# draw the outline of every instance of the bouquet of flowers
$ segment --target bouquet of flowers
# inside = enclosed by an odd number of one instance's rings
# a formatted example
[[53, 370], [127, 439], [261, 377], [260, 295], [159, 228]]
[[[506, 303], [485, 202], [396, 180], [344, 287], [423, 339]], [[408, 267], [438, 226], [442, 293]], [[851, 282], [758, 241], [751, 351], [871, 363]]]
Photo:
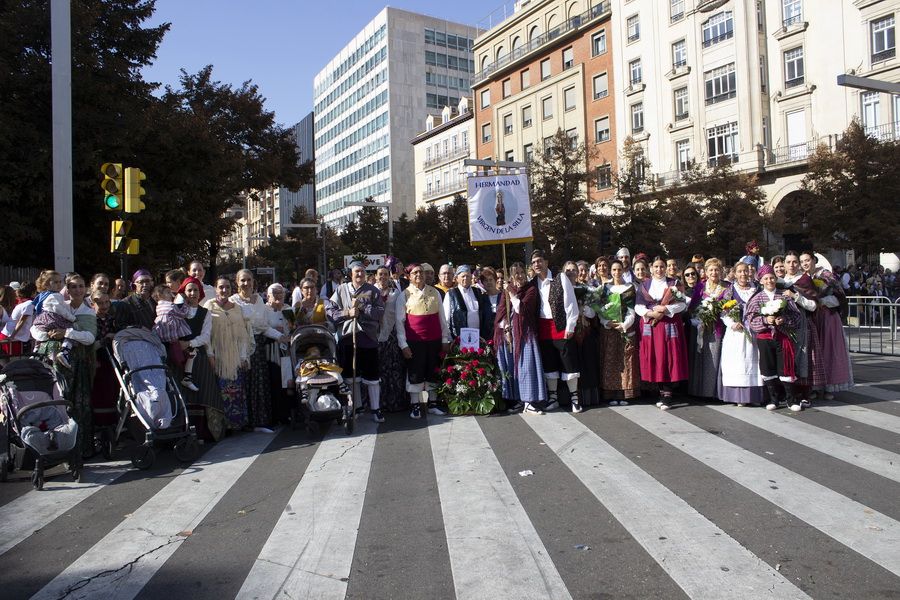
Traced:
[[[788, 305], [786, 299], [776, 299], [765, 302], [760, 308], [760, 314], [765, 317], [771, 316], [776, 318], [782, 315], [786, 310]], [[783, 331], [792, 341], [796, 343], [796, 333], [790, 330], [784, 329]]]
[[667, 295], [671, 300], [671, 302], [681, 302], [685, 301], [685, 297], [682, 291], [676, 286], [670, 286], [664, 294], [664, 300]]
[[[743, 324], [743, 312], [741, 306], [737, 300], [732, 299], [722, 303], [722, 314], [726, 316], [736, 323]], [[744, 334], [747, 339], [752, 340], [746, 328], [743, 328]]]
[[489, 414], [497, 403], [501, 377], [495, 361], [492, 341], [481, 340], [478, 349], [462, 351], [459, 347], [459, 337], [451, 345], [450, 352], [444, 357], [440, 372], [444, 382], [438, 387], [438, 392], [446, 401], [451, 414], [459, 415], [466, 414]]
[[[599, 315], [603, 309], [605, 300], [603, 287], [591, 287], [589, 286], [584, 288], [583, 297], [581, 300], [585, 306], [589, 306], [595, 313]], [[576, 294], [577, 292], [579, 288], [576, 288]]]
[[702, 300], [698, 306], [696, 314], [704, 330], [710, 331], [714, 329], [717, 321], [722, 313], [724, 303], [720, 300], [716, 300], [710, 296]]

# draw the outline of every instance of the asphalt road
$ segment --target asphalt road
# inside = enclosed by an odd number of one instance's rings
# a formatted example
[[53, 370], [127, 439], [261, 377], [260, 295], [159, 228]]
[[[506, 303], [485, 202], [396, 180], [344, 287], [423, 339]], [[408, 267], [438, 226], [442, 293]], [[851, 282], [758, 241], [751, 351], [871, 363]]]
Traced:
[[150, 471], [135, 471], [127, 461], [92, 462], [82, 484], [51, 475], [44, 491], [35, 492], [21, 473], [0, 487], [1, 598], [183, 598], [219, 600], [227, 598], [511, 598], [900, 598], [900, 359], [856, 355], [857, 388], [799, 414], [717, 405], [681, 404], [666, 414], [647, 404], [613, 408], [596, 406], [577, 416], [561, 412], [542, 416], [433, 417], [417, 422], [397, 413], [378, 426], [362, 416], [352, 437], [336, 429], [315, 435], [283, 428], [275, 434], [241, 434], [204, 448], [199, 460], [186, 467], [163, 451]]

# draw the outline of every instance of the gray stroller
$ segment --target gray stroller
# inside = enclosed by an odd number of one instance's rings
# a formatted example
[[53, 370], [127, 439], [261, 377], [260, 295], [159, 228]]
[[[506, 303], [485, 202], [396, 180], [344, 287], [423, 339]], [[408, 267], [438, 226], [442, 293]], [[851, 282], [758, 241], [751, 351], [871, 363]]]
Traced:
[[343, 426], [347, 434], [352, 434], [355, 424], [354, 402], [337, 365], [336, 343], [333, 330], [325, 325], [306, 325], [298, 328], [292, 336], [290, 351], [296, 377], [296, 389], [299, 400], [298, 404], [292, 411], [292, 427], [296, 428], [302, 422], [311, 433], [316, 433], [321, 423], [332, 421]]
[[131, 457], [132, 464], [139, 469], [149, 469], [155, 461], [154, 445], [158, 442], [174, 442], [174, 453], [181, 462], [193, 462], [200, 452], [194, 427], [189, 424], [187, 408], [179, 388], [167, 365], [167, 355], [166, 348], [156, 335], [142, 328], [127, 328], [116, 334], [113, 340], [110, 357], [120, 388], [118, 407], [119, 419], [112, 442], [113, 446], [130, 418], [134, 427], [129, 429], [140, 444], [132, 450]]
[[33, 469], [31, 479], [34, 489], [43, 490], [46, 469], [65, 463], [74, 480], [80, 481], [82, 464], [78, 425], [68, 413], [69, 403], [63, 397], [61, 385], [51, 368], [38, 359], [29, 358], [13, 361], [0, 369], [0, 481], [6, 481], [9, 471]]

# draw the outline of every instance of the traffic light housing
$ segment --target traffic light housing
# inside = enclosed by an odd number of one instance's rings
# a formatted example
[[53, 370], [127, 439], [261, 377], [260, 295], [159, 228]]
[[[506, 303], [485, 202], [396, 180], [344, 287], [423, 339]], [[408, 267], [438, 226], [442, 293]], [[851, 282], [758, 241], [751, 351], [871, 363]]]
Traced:
[[125, 168], [124, 181], [125, 196], [124, 209], [126, 213], [139, 213], [147, 207], [142, 200], [145, 191], [141, 184], [146, 179], [146, 175], [138, 168], [134, 167]]
[[124, 190], [123, 169], [121, 163], [104, 163], [101, 167], [101, 174], [103, 178], [100, 184], [101, 189], [104, 191], [104, 209], [107, 211], [120, 211], [124, 208], [123, 194]]
[[110, 253], [125, 253], [131, 255], [135, 255], [139, 253], [139, 240], [129, 238], [128, 235], [132, 226], [132, 222], [125, 220], [115, 220], [111, 222]]

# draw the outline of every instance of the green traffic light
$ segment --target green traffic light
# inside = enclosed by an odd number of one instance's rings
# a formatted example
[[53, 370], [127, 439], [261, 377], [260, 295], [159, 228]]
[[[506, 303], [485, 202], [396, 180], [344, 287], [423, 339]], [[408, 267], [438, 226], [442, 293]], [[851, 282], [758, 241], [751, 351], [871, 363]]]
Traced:
[[105, 205], [108, 210], [117, 210], [121, 208], [121, 202], [119, 198], [115, 195], [111, 194], [107, 194], [105, 198]]

